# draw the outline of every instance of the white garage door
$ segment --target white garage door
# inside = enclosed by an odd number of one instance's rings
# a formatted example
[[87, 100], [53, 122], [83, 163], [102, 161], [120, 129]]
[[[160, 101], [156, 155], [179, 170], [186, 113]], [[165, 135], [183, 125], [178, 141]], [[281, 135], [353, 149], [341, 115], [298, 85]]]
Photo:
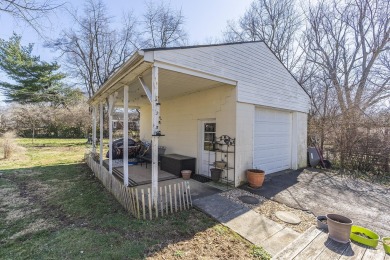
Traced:
[[267, 174], [291, 168], [291, 141], [292, 119], [292, 113], [272, 109], [256, 108], [254, 138], [254, 166], [259, 169], [263, 169]]

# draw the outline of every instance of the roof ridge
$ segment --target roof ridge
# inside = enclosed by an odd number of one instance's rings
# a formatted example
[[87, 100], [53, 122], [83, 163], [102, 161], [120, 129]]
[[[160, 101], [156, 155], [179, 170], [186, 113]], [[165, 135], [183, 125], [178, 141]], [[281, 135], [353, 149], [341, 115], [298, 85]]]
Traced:
[[232, 42], [216, 44], [212, 44], [194, 45], [183, 46], [171, 47], [166, 47], [150, 48], [140, 49], [143, 51], [154, 51], [165, 50], [184, 49], [197, 48], [208, 47], [221, 46], [230, 45], [243, 44], [252, 43], [265, 42], [261, 40], [256, 40], [258, 41], [250, 41]]

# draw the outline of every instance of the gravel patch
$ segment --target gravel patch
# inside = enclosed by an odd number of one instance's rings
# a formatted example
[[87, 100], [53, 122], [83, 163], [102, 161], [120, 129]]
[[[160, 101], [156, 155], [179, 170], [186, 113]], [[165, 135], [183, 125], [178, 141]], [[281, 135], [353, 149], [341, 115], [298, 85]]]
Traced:
[[[300, 233], [304, 232], [309, 228], [314, 225], [316, 225], [316, 220], [314, 215], [308, 212], [297, 209], [292, 208], [280, 203], [271, 200], [265, 199], [267, 198], [242, 190], [238, 189], [235, 189], [218, 194], [225, 197], [239, 204], [250, 208], [256, 212], [263, 215], [276, 222], [282, 225], [290, 228]], [[287, 211], [293, 213], [301, 219], [301, 223], [297, 225], [289, 224], [277, 218], [275, 214], [278, 211]], [[253, 196], [259, 200], [259, 204], [247, 204], [242, 202], [238, 197], [247, 195], [246, 196]]]

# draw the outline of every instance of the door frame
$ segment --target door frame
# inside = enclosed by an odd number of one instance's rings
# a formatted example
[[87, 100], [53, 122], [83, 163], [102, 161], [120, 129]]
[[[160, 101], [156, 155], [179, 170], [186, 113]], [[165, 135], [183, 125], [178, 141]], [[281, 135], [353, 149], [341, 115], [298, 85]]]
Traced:
[[197, 166], [197, 174], [200, 174], [202, 168], [203, 154], [202, 156], [203, 150], [203, 145], [204, 127], [203, 129], [204, 123], [216, 123], [216, 118], [205, 118], [203, 119], [198, 119], [198, 148], [197, 155], [198, 153]]

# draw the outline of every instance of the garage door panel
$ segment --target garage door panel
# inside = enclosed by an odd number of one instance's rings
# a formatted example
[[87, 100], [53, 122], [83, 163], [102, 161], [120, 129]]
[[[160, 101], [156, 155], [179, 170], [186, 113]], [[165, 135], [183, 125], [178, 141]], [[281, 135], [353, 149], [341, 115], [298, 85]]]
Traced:
[[282, 131], [273, 131], [272, 129], [268, 130], [263, 129], [263, 130], [260, 131], [272, 131], [272, 133], [263, 133], [255, 134], [254, 137], [257, 138], [261, 138], [269, 140], [270, 142], [273, 141], [269, 139], [271, 139], [280, 138], [284, 140], [290, 140], [289, 133], [290, 132]]
[[285, 157], [288, 153], [289, 151], [289, 147], [272, 145], [259, 145], [261, 146], [257, 146], [254, 148], [258, 150], [257, 153], [258, 154], [260, 155], [264, 153], [265, 154], [269, 154], [273, 153], [278, 154], [282, 154], [281, 156]]
[[291, 166], [291, 127], [292, 122], [291, 117], [291, 113], [277, 110], [258, 108], [256, 108], [254, 138], [254, 166], [257, 168], [264, 169], [266, 173], [270, 173], [290, 168]]
[[262, 136], [274, 136], [278, 137], [283, 136], [288, 136], [290, 132], [291, 131], [287, 131], [287, 127], [288, 129], [290, 125], [286, 124], [282, 125], [276, 125], [271, 122], [266, 126], [264, 126], [257, 124], [255, 125], [259, 127], [260, 128], [255, 130], [255, 136], [261, 137]]
[[282, 162], [284, 163], [282, 164], [287, 164], [288, 166], [289, 162], [287, 161], [288, 159], [289, 158], [283, 155], [280, 155], [280, 151], [279, 151], [273, 150], [275, 151], [270, 151], [269, 153], [265, 154], [258, 154], [257, 159], [261, 160], [264, 163]]
[[289, 137], [285, 137], [283, 136], [279, 137], [273, 136], [265, 136], [257, 137], [257, 139], [255, 135], [255, 142], [258, 144], [255, 144], [255, 148], [258, 147], [283, 147], [288, 148], [290, 147], [289, 142], [290, 142]]

